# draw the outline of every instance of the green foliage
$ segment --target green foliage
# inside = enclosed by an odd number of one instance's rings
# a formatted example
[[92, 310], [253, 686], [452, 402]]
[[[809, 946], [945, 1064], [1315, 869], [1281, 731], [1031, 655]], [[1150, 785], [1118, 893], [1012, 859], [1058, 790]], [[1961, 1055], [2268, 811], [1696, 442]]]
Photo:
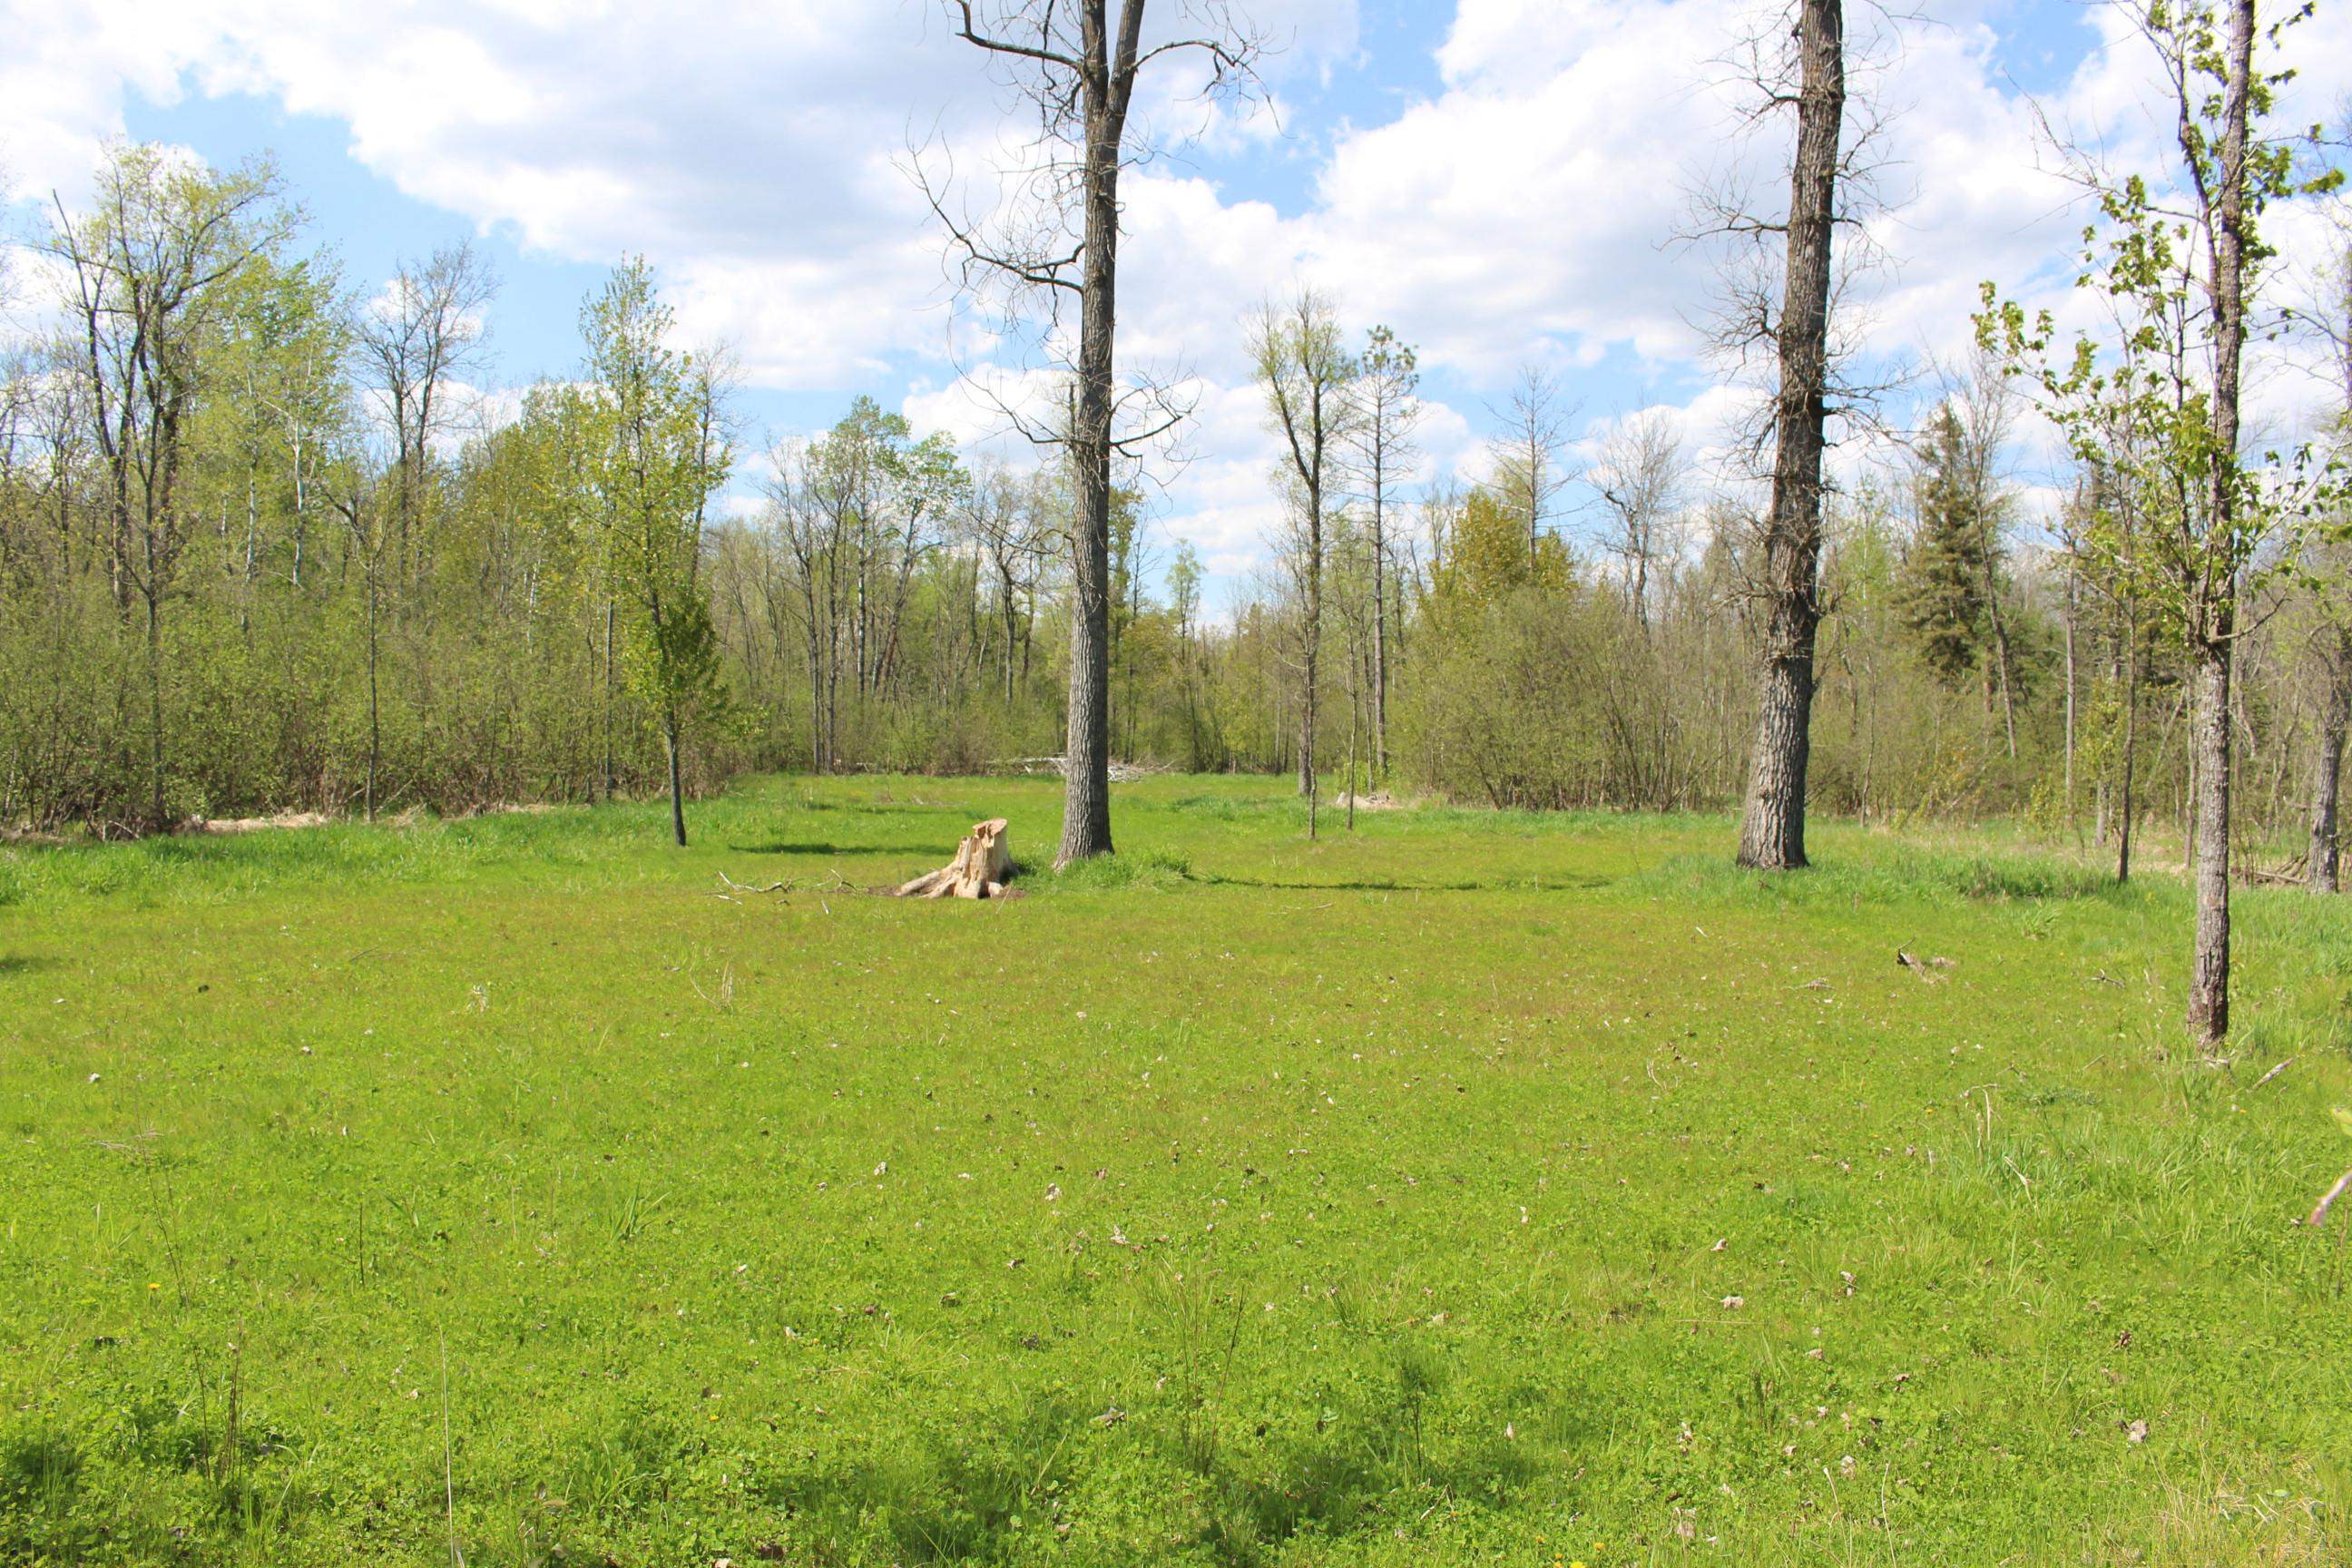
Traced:
[[[170, 528], [183, 536], [151, 654], [137, 584], [117, 571], [110, 491], [73, 343], [50, 344], [0, 381], [0, 829], [151, 829], [149, 702], [159, 710], [164, 819], [360, 809], [373, 759], [382, 812], [458, 815], [501, 805], [634, 796], [662, 789], [676, 749], [685, 794], [703, 795], [746, 766], [962, 773], [1054, 756], [1066, 745], [1071, 489], [1064, 471], [967, 471], [953, 443], [861, 396], [828, 431], [781, 447], [757, 510], [709, 510], [736, 459], [720, 363], [676, 344], [652, 275], [630, 262], [586, 304], [582, 374], [524, 389], [517, 419], [450, 421], [406, 468], [388, 459], [373, 376], [349, 341], [368, 324], [331, 254], [303, 255], [267, 168], [215, 172], [150, 148], [122, 161], [141, 210], [185, 216], [242, 200], [247, 246], [188, 320], [194, 363]], [[1558, 531], [1528, 542], [1528, 476], [1508, 460], [1491, 483], [1409, 513], [1388, 470], [1377, 546], [1370, 505], [1334, 472], [1327, 506], [1317, 752], [1341, 784], [1512, 806], [1715, 808], [1737, 797], [1753, 731], [1750, 522], [1727, 501], [1665, 517], [1638, 610], [1611, 558], [1580, 559]], [[2106, 830], [2126, 754], [2136, 769], [2134, 821], [2173, 818], [2189, 780], [2169, 721], [2180, 673], [2149, 530], [2181, 517], [2159, 465], [2093, 468], [2064, 525], [2081, 549], [2003, 561], [1963, 526], [1999, 521], [1936, 459], [1919, 510], [1921, 546], [1904, 552], [1908, 498], [1864, 486], [1832, 501], [1812, 771], [1816, 807], [1885, 821], [2034, 812], [2076, 831]], [[1226, 595], [1150, 514], [1148, 492], [1119, 491], [1113, 513], [1111, 734], [1118, 756], [1203, 771], [1290, 772], [1299, 760], [1306, 609], [1296, 578]], [[2278, 782], [2301, 778], [2305, 679], [2294, 615], [2250, 627], [2242, 661], [2250, 772]], [[1412, 404], [1412, 353], [1376, 331], [1358, 360], [1307, 310], [1315, 361], [1332, 376], [1348, 472], [1365, 463], [1370, 406]], [[2284, 781], [2242, 802], [2267, 841], [2303, 804]], [[2001, 609], [2010, 659], [1990, 658], [1987, 594]], [[1997, 684], [2015, 696], [2015, 745], [1991, 700]], [[2317, 582], [2314, 555], [2278, 584]]]
[[[2241, 314], [2260, 300], [2265, 263], [2276, 254], [2262, 237], [2263, 217], [2277, 205], [2337, 189], [2340, 167], [2298, 168], [2299, 134], [2269, 124], [2277, 88], [2293, 71], [2262, 68], [2283, 50], [2285, 31], [2309, 16], [2308, 7], [2261, 33], [2246, 92], [2242, 216], [2232, 227], [2220, 207], [2232, 89], [2221, 7], [2205, 0], [2151, 0], [2130, 8], [2173, 83], [2179, 108], [2177, 193], [2138, 172], [2099, 184], [2097, 221], [2084, 227], [2078, 286], [2100, 294], [2114, 330], [2104, 342], [2085, 332], [2062, 345], [2052, 311], [2029, 315], [1987, 281], [1977, 322], [1979, 341], [2032, 380], [2084, 468], [2098, 476], [2098, 503], [2089, 510], [2074, 547], [2090, 568], [2193, 640], [2231, 637], [2235, 601], [2293, 557], [2265, 546], [2326, 511], [2332, 483], [2314, 481], [2308, 450], [2259, 455], [2225, 444], [2216, 426], [2212, 362], [2224, 306]], [[2243, 271], [2231, 300], [2221, 258], [2232, 247]]]
[[1474, 487], [1450, 514], [1441, 519], [1430, 577], [1432, 610], [1438, 617], [1455, 608], [1472, 612], [1489, 607], [1522, 589], [1554, 595], [1569, 591], [1575, 581], [1574, 564], [1565, 543], [1556, 533], [1538, 539], [1531, 555], [1524, 515], [1510, 510], [1502, 498], [1485, 487]]
[[588, 346], [589, 389], [572, 401], [570, 413], [578, 422], [577, 511], [597, 542], [608, 594], [630, 606], [624, 665], [632, 688], [662, 720], [667, 742], [675, 749], [688, 725], [724, 715], [727, 702], [719, 644], [701, 576], [705, 509], [726, 478], [733, 456], [720, 423], [719, 387], [710, 368], [668, 346], [675, 313], [658, 300], [650, 267], [641, 258], [624, 264], [582, 310], [582, 331]]
[[1989, 637], [1987, 585], [1992, 570], [1987, 556], [1988, 530], [1967, 481], [1963, 431], [1956, 415], [1947, 406], [1930, 424], [1919, 487], [1918, 525], [1905, 559], [1905, 621], [1917, 642], [1922, 661], [1948, 689], [1958, 689], [1978, 664]]

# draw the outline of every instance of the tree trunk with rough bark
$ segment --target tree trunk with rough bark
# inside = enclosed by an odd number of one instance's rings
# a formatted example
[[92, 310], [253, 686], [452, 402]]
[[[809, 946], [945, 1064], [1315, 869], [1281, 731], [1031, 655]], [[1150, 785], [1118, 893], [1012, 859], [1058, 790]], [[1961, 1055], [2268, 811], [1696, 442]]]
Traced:
[[1373, 498], [1371, 542], [1372, 661], [1370, 702], [1372, 777], [1384, 781], [1387, 770], [1386, 704], [1389, 667], [1386, 565], [1387, 543], [1383, 500], [1379, 490], [1385, 478], [1376, 483]]
[[688, 846], [687, 827], [683, 811], [680, 722], [677, 710], [673, 707], [666, 710], [664, 731], [672, 835], [675, 846], [681, 848]]
[[2074, 836], [2080, 848], [2080, 834], [2076, 808], [2076, 624], [2077, 605], [2076, 572], [2070, 557], [2067, 568], [2063, 626], [2063, 801], [2068, 832]]
[[159, 831], [166, 826], [165, 741], [163, 710], [163, 640], [160, 613], [160, 593], [151, 585], [144, 593], [148, 687], [149, 768], [151, 793], [148, 827]]
[[1780, 381], [1775, 415], [1776, 455], [1765, 541], [1764, 587], [1769, 603], [1755, 742], [1738, 858], [1742, 867], [1771, 870], [1806, 866], [1805, 806], [1815, 645], [1820, 616], [1818, 584], [1832, 243], [1844, 92], [1842, 0], [1802, 0], [1799, 27], [1801, 70], [1782, 309], [1778, 329]]
[[614, 745], [615, 634], [616, 605], [608, 599], [604, 610], [604, 679], [602, 694], [603, 763], [604, 797], [608, 803], [617, 795], [617, 772]]
[[2338, 816], [2342, 763], [2348, 731], [2352, 731], [2352, 627], [2338, 627], [2335, 633], [2327, 693], [2325, 697], [2315, 746], [2307, 873], [2308, 887], [2315, 893], [2338, 893], [2340, 852]]
[[1307, 837], [1317, 838], [1318, 786], [1316, 753], [1319, 688], [1319, 659], [1322, 616], [1322, 568], [1321, 498], [1318, 479], [1310, 479], [1307, 504], [1305, 580], [1306, 607], [1303, 643], [1304, 684], [1300, 733], [1299, 786], [1307, 806]]
[[2230, 688], [2236, 624], [2241, 374], [2245, 333], [2245, 255], [2248, 234], [2248, 129], [2253, 85], [2254, 0], [2231, 0], [2221, 138], [2210, 225], [2210, 299], [2214, 321], [2211, 416], [2215, 460], [2210, 463], [2206, 538], [2223, 559], [2200, 575], [2189, 608], [2195, 695], [2200, 704], [2196, 723], [2197, 787], [2196, 935], [2189, 1008], [2190, 1032], [2210, 1047], [2226, 1039], [2229, 1025], [2231, 763]]
[[[1067, 448], [1077, 500], [1072, 554], [1075, 595], [1066, 721], [1065, 816], [1055, 866], [1113, 852], [1109, 806], [1110, 693], [1109, 545], [1112, 502], [1111, 465], [1118, 447], [1114, 363], [1119, 178], [1134, 85], [1140, 68], [1161, 56], [1186, 55], [1206, 63], [1211, 78], [1202, 93], [1213, 98], [1252, 78], [1260, 40], [1234, 30], [1223, 4], [1175, 7], [1207, 34], [1141, 45], [1146, 0], [1117, 0], [1115, 28], [1111, 0], [1014, 0], [992, 7], [971, 0], [944, 0], [959, 37], [1033, 74], [1017, 89], [1041, 115], [1048, 142], [1073, 135], [1079, 145], [1075, 184], [1081, 243], [1067, 252], [1061, 212], [1045, 226], [1045, 255], [982, 244], [951, 219], [932, 191], [934, 207], [969, 261], [1012, 279], [1020, 289], [1076, 289], [1080, 317], [1068, 426], [1059, 440]], [[1055, 165], [1054, 185], [1060, 190], [1067, 164]]]
[[2116, 818], [2117, 826], [2116, 881], [2120, 885], [2129, 882], [2134, 830], [2137, 807], [2135, 792], [2139, 710], [2140, 665], [2137, 613], [2125, 619], [2126, 635], [2129, 641], [2125, 659], [2125, 716]]
[[379, 644], [380, 588], [376, 577], [378, 565], [373, 563], [367, 567], [365, 647], [367, 669], [369, 741], [363, 792], [365, 819], [373, 822], [376, 816], [381, 756]]
[[2208, 639], [2193, 649], [2191, 744], [2196, 761], [2193, 809], [2197, 832], [2192, 871], [2196, 903], [2195, 946], [2189, 993], [2189, 1020], [2192, 1032], [2208, 1044], [2220, 1043], [2228, 1034], [2231, 912], [2229, 904], [2231, 744], [2230, 705], [2231, 650], [2229, 641]]
[[1065, 816], [1056, 867], [1113, 851], [1109, 805], [1109, 552], [1118, 176], [1125, 121], [1134, 72], [1141, 4], [1135, 0], [1124, 6], [1115, 59], [1101, 0], [1087, 0], [1083, 39], [1086, 55], [1084, 184], [1084, 261], [1076, 397], [1071, 443], [1079, 494], [1077, 536], [1073, 542], [1075, 595], [1067, 713]]

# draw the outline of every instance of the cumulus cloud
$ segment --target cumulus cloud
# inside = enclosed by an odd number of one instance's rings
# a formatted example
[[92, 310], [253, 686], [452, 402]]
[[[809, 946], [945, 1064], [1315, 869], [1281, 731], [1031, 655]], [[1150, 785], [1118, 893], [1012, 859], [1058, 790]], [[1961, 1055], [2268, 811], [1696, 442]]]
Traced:
[[[979, 157], [1000, 146], [1006, 90], [928, 0], [683, 0], [654, 8], [606, 0], [418, 0], [404, 5], [318, 5], [311, 0], [0, 0], [0, 163], [17, 195], [74, 190], [130, 100], [240, 92], [345, 125], [352, 159], [404, 193], [552, 258], [599, 264], [640, 250], [661, 266], [687, 335], [731, 342], [752, 385], [807, 391], [898, 386], [911, 419], [1026, 458], [999, 406], [1051, 393], [1035, 362], [965, 323], [950, 353], [950, 295], [937, 233], [904, 166], [909, 143], [934, 141]], [[1672, 245], [1697, 178], [1742, 179], [1770, 201], [1785, 130], [1738, 135], [1745, 97], [1724, 49], [1759, 14], [1753, 0], [1459, 0], [1423, 95], [1367, 102], [1338, 92], [1367, 47], [1355, 0], [1255, 0], [1247, 8], [1282, 48], [1266, 64], [1275, 115], [1203, 106], [1182, 70], [1152, 81], [1140, 106], [1143, 132], [1190, 149], [1127, 178], [1120, 353], [1126, 367], [1183, 381], [1199, 401], [1187, 464], [1164, 476], [1167, 527], [1237, 572], [1278, 521], [1270, 477], [1276, 456], [1243, 360], [1242, 318], [1259, 299], [1307, 282], [1331, 293], [1351, 334], [1381, 321], [1421, 347], [1433, 404], [1422, 437], [1434, 477], [1475, 472], [1481, 410], [1529, 362], [1576, 372], [1595, 421], [1654, 404], [1679, 408], [1693, 452], [1727, 467], [1744, 394], [1720, 384], [1695, 331], [1716, 284], [1703, 251]], [[1890, 263], [1866, 288], [1874, 342], [1927, 355], [1961, 348], [1980, 279], [2066, 309], [2081, 212], [2041, 135], [2042, 117], [2121, 167], [2159, 167], [2169, 156], [2146, 51], [2115, 7], [2092, 9], [2039, 105], [2011, 81], [2002, 52], [2021, 14], [1997, 0], [1958, 0], [1885, 40], [1863, 87], [1886, 113], [1881, 184], [1901, 200], [1870, 229]], [[2324, 119], [2352, 82], [2352, 12], [2328, 6], [2294, 36], [2304, 73], [2284, 90], [2291, 118]], [[2300, 417], [2282, 375], [2257, 384], [2274, 424]], [[2316, 242], [2317, 229], [2282, 218], [2274, 230], [2293, 252]], [[1263, 177], [1286, 157], [1304, 177]]]

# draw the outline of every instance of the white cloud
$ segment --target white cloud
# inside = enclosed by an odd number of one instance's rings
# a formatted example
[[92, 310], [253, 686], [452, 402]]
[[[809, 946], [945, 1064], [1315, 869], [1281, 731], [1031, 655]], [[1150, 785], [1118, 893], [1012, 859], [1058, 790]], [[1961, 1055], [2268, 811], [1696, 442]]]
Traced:
[[[405, 193], [563, 259], [601, 263], [643, 250], [676, 286], [682, 326], [735, 341], [752, 378], [770, 384], [845, 386], [874, 377], [893, 355], [937, 353], [944, 342], [942, 271], [925, 209], [900, 164], [908, 142], [934, 132], [969, 147], [993, 136], [1002, 100], [980, 53], [952, 38], [932, 0], [685, 0], [656, 7], [425, 0], [414, 5], [319, 5], [305, 0], [114, 0], [101, 5], [7, 0], [0, 9], [13, 43], [0, 71], [0, 154], [19, 195], [81, 185], [100, 142], [120, 132], [128, 93], [168, 104], [186, 91], [257, 93], [295, 112], [344, 121], [354, 159]], [[1305, 64], [1354, 46], [1354, 0], [1288, 0], [1258, 8]], [[1154, 100], [1172, 119], [1181, 103]]]
[[[597, 263], [642, 249], [664, 269], [686, 335], [732, 342], [756, 385], [835, 391], [912, 379], [903, 405], [915, 422], [975, 439], [1004, 429], [988, 391], [1033, 398], [1046, 383], [985, 335], [958, 344], [982, 387], [956, 380], [938, 237], [901, 164], [907, 142], [936, 132], [970, 153], [994, 146], [1006, 100], [979, 55], [951, 37], [933, 0], [681, 0], [659, 7], [556, 0], [323, 6], [306, 0], [0, 0], [0, 160], [19, 195], [78, 184], [100, 140], [121, 130], [126, 100], [240, 91], [347, 124], [352, 158], [402, 191], [555, 257]], [[1285, 49], [1267, 63], [1281, 117], [1209, 114], [1181, 71], [1156, 80], [1141, 107], [1145, 132], [1202, 135], [1187, 164], [1152, 163], [1127, 179], [1120, 352], [1124, 367], [1192, 379], [1201, 397], [1191, 464], [1168, 479], [1167, 525], [1218, 563], [1253, 560], [1274, 521], [1273, 449], [1243, 362], [1241, 318], [1259, 298], [1308, 281], [1332, 293], [1350, 333], [1383, 321], [1421, 347], [1438, 402], [1423, 431], [1433, 473], [1475, 470], [1477, 408], [1528, 361], [1583, 370], [1591, 416], [1663, 402], [1682, 408], [1693, 451], [1725, 467], [1741, 399], [1702, 371], [1695, 330], [1714, 283], [1704, 255], [1670, 246], [1698, 171], [1748, 174], [1769, 200], [1785, 130], [1734, 138], [1737, 92], [1713, 60], [1757, 8], [1751, 0], [1459, 0], [1430, 95], [1350, 120], [1319, 96], [1365, 49], [1355, 0], [1255, 0], [1252, 10]], [[1997, 31], [2019, 15], [1995, 0], [1955, 0], [1933, 25], [1908, 26], [1866, 86], [1889, 110], [1887, 184], [1914, 194], [1873, 232], [1895, 261], [1873, 291], [1876, 342], [1943, 354], [1962, 345], [1979, 279], [2073, 308], [2069, 258], [2082, 218], [2038, 142], [2035, 111], [2003, 75]], [[2169, 130], [2150, 109], [2148, 57], [2112, 8], [2095, 8], [2095, 46], [2043, 106], [2053, 121], [2125, 166], [2161, 166]], [[2352, 80], [2352, 11], [2331, 5], [2290, 36], [2305, 73], [2285, 91], [2290, 117], [2324, 118]], [[2282, 375], [2256, 382], [2274, 422], [2298, 416]], [[2312, 244], [2311, 226], [2280, 217], [2273, 227], [2293, 250]], [[1286, 157], [1309, 172], [1300, 189], [1260, 175]]]

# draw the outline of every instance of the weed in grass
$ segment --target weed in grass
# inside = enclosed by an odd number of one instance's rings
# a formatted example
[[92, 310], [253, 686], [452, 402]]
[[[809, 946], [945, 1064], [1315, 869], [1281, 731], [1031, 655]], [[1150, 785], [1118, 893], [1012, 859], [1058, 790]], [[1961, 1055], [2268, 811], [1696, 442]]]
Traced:
[[1193, 878], [1190, 864], [1182, 856], [1157, 849], [1110, 855], [1079, 861], [1051, 873], [1049, 889], [1057, 891], [1171, 890]]

